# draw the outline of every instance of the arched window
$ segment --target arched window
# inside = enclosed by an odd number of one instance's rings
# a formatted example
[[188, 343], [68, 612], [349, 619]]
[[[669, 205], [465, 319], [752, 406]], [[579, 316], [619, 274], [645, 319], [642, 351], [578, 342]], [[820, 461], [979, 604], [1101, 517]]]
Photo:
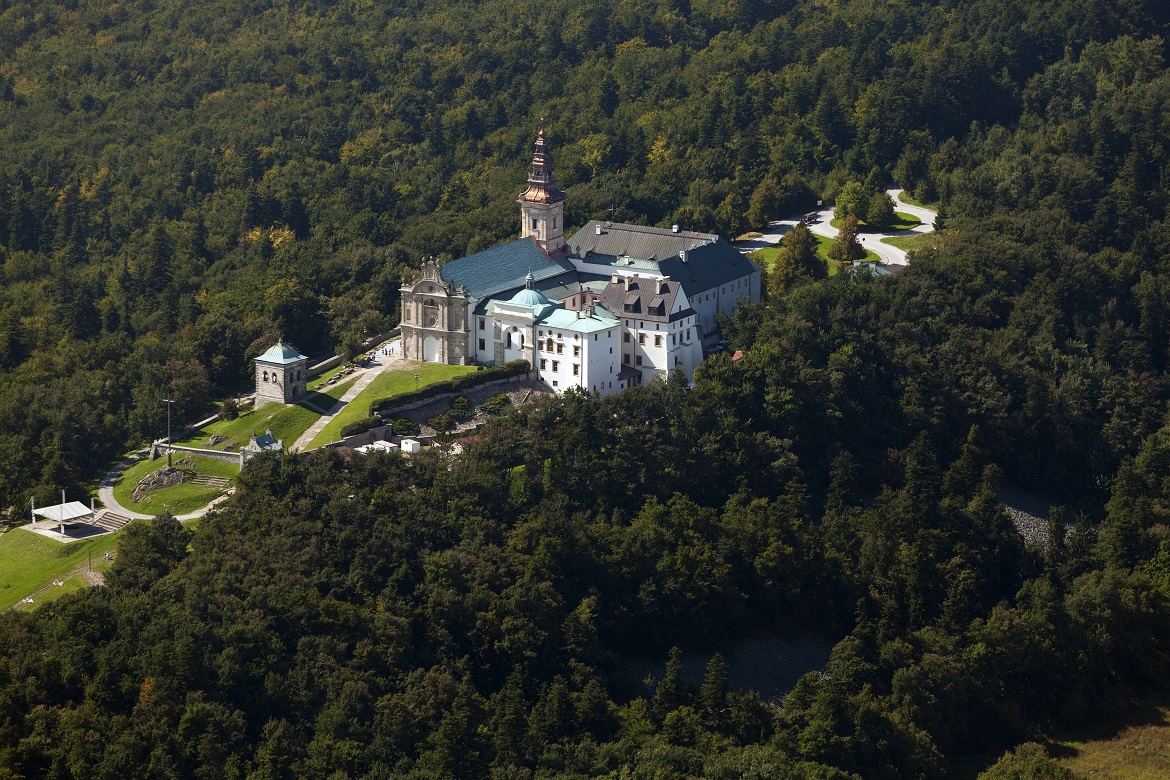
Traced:
[[264, 382], [268, 382], [268, 372], [264, 370], [263, 375], [263, 380]]
[[511, 349], [512, 345], [511, 333], [509, 332], [505, 334], [505, 349]]
[[426, 306], [433, 307], [437, 305], [434, 299], [429, 298], [425, 301], [424, 305]]
[[518, 348], [523, 350], [524, 346], [524, 334], [520, 332], [517, 336]]

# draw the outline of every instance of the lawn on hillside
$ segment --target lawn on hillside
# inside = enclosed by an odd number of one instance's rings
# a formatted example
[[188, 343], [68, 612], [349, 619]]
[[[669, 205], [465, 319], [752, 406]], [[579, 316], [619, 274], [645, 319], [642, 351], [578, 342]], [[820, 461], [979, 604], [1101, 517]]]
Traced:
[[[143, 477], [166, 466], [166, 457], [161, 457], [152, 462], [144, 458], [120, 474], [114, 486], [115, 499], [125, 508], [145, 514], [157, 515], [167, 511], [177, 515], [187, 514], [205, 506], [222, 493], [222, 489], [213, 485], [197, 485], [188, 481], [171, 487], [158, 489], [150, 492], [141, 503], [135, 503], [132, 498], [134, 488]], [[201, 476], [213, 476], [231, 479], [240, 473], [237, 466], [207, 457], [175, 454], [176, 467], [179, 460], [192, 460], [194, 464], [194, 474]]]
[[[906, 212], [895, 212], [893, 222], [884, 226], [870, 226], [866, 223], [859, 220], [858, 231], [862, 233], [879, 232], [891, 232], [912, 229], [922, 224], [920, 219]], [[840, 217], [834, 217], [830, 222], [831, 226], [839, 230], [845, 220]]]
[[[771, 272], [776, 261], [781, 246], [777, 245], [756, 250], [750, 254], [750, 259], [765, 266], [766, 272]], [[835, 240], [823, 236], [812, 234], [817, 242], [817, 254], [828, 263], [830, 276], [835, 275], [839, 269], [837, 263], [829, 258], [828, 252]], [[879, 256], [867, 249], [863, 262], [880, 262]]]
[[326, 371], [311, 380], [307, 383], [306, 388], [311, 391], [316, 390], [325, 385], [330, 378], [342, 372], [347, 367], [344, 363], [334, 368]]
[[35, 533], [18, 528], [0, 535], [0, 609], [7, 609], [55, 580], [64, 580], [64, 588], [53, 588], [42, 597], [38, 596], [34, 605], [80, 587], [80, 577], [91, 556], [95, 570], [105, 570], [109, 564], [105, 559], [105, 553], [118, 545], [122, 531], [63, 544]]
[[1056, 739], [1053, 751], [1062, 765], [1080, 777], [1114, 778], [1118, 780], [1151, 780], [1170, 777], [1170, 706], [1142, 705], [1119, 722], [1111, 720], [1095, 723], [1081, 732], [1069, 735], [1068, 739]]
[[[234, 451], [247, 444], [253, 432], [263, 434], [267, 429], [271, 429], [275, 438], [290, 446], [321, 416], [318, 412], [304, 404], [287, 405], [279, 403], [269, 403], [259, 409], [245, 411], [234, 420], [218, 420], [202, 428], [194, 434], [176, 443], [185, 446], [223, 450], [230, 448]], [[357, 377], [337, 384], [323, 391], [309, 394], [307, 400], [324, 409], [331, 407], [344, 393]], [[225, 440], [212, 447], [208, 447], [208, 440], [213, 435], [225, 436]]]
[[383, 372], [376, 377], [373, 382], [343, 408], [312, 440], [306, 449], [312, 449], [340, 439], [340, 431], [348, 424], [368, 416], [370, 404], [375, 400], [390, 397], [414, 390], [416, 386], [415, 375], [420, 375], [417, 387], [423, 387], [477, 370], [475, 366], [465, 366], [419, 363], [412, 368], [404, 370]]
[[904, 236], [887, 237], [880, 239], [882, 243], [886, 243], [906, 251], [923, 249], [932, 246], [937, 239], [937, 234], [931, 233], [923, 233]]

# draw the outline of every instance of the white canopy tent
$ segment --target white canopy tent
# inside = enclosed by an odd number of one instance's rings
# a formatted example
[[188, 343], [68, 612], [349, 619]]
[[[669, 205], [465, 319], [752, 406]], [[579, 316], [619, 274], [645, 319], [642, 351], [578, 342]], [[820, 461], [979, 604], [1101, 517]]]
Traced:
[[72, 524], [83, 521], [88, 522], [92, 521], [94, 510], [77, 501], [71, 501], [51, 506], [39, 508], [33, 507], [33, 524], [35, 528], [38, 517], [59, 525], [62, 535], [66, 524]]

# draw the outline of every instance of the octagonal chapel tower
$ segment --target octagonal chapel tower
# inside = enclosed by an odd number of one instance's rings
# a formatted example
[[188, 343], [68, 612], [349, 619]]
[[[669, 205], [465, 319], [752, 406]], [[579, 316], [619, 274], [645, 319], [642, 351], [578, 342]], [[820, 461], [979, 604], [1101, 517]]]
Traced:
[[548, 151], [543, 120], [535, 142], [532, 168], [526, 189], [518, 198], [522, 213], [521, 237], [532, 237], [549, 254], [561, 251], [565, 247], [563, 211], [566, 195], [558, 189], [552, 169], [552, 159]]

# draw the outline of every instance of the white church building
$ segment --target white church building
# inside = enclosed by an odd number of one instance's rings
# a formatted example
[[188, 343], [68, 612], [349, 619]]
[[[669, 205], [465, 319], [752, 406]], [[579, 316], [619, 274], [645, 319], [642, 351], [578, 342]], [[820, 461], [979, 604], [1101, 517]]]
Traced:
[[592, 220], [566, 241], [564, 234], [564, 193], [557, 188], [543, 126], [537, 136], [529, 184], [519, 198], [522, 238], [439, 265], [432, 259], [424, 262], [419, 276], [402, 286], [402, 343], [406, 359], [453, 364], [497, 364], [518, 359], [526, 359], [543, 382], [558, 393], [575, 386], [604, 396], [680, 369], [689, 378], [703, 357], [703, 347], [718, 342], [717, 311], [730, 315], [738, 301], [759, 301], [762, 270], [718, 235]]

